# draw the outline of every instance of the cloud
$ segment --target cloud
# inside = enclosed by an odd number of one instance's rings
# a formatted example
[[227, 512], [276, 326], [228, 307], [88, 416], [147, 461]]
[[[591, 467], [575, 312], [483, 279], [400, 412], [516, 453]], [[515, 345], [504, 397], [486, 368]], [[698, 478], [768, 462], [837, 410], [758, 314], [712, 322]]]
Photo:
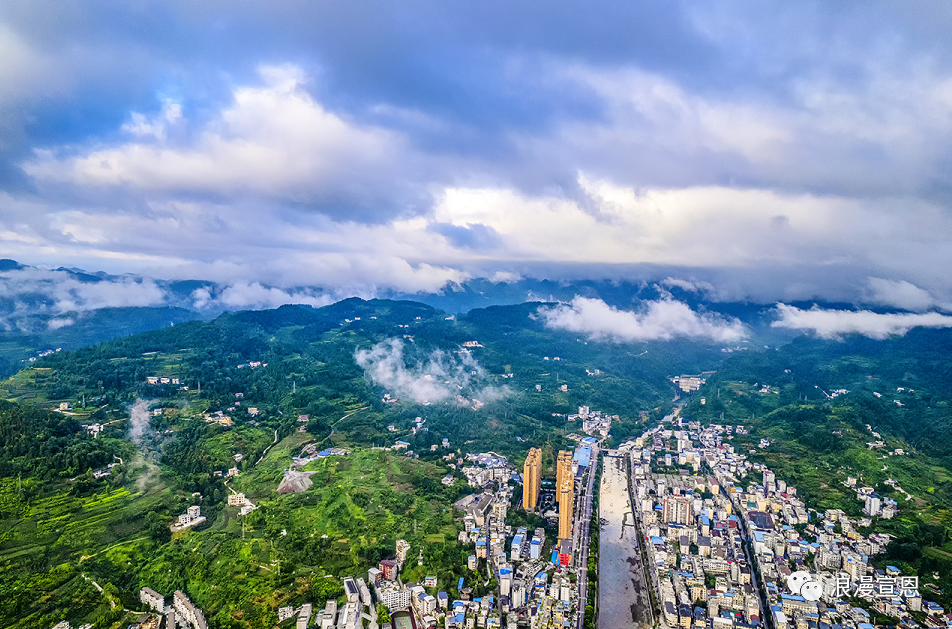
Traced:
[[877, 339], [885, 339], [893, 335], [904, 335], [914, 327], [944, 328], [952, 327], [952, 317], [935, 312], [917, 314], [911, 313], [897, 313], [881, 314], [866, 310], [854, 311], [821, 309], [815, 306], [808, 311], [784, 304], [777, 304], [776, 309], [779, 319], [770, 324], [774, 327], [808, 331], [812, 332], [821, 338], [836, 339], [848, 334], [858, 334]]
[[578, 26], [578, 6], [536, 2], [464, 5], [422, 1], [407, 6], [286, 3], [278, 10], [263, 3], [228, 4], [213, 0], [198, 8], [72, 4], [41, 1], [0, 6], [0, 100], [0, 250], [27, 263], [211, 280], [229, 286], [271, 285], [295, 294], [302, 285], [347, 291], [430, 291], [461, 278], [502, 272], [558, 280], [581, 276], [660, 281], [667, 277], [720, 281], [705, 296], [778, 301], [816, 297], [930, 308], [908, 287], [867, 286], [866, 276], [910, 283], [942, 303], [952, 303], [949, 201], [952, 188], [952, 54], [946, 44], [952, 14], [935, 6], [814, 4], [787, 10], [756, 10], [731, 0], [605, 4], [586, 12], [585, 29]]
[[[37, 150], [35, 158], [22, 164], [26, 173], [39, 180], [96, 188], [129, 188], [154, 196], [188, 197], [205, 194], [228, 199], [247, 194], [310, 206], [332, 214], [354, 217], [356, 212], [371, 218], [377, 205], [398, 212], [393, 205], [406, 187], [397, 176], [409, 156], [398, 133], [385, 129], [354, 123], [327, 109], [305, 90], [306, 77], [297, 66], [264, 66], [259, 69], [260, 85], [236, 87], [231, 105], [181, 138], [169, 138], [169, 126], [186, 124], [179, 104], [166, 101], [160, 114], [151, 119], [136, 111], [121, 129], [133, 137], [132, 141], [77, 152]], [[411, 204], [409, 195], [402, 200]]]
[[[174, 125], [182, 119], [182, 109], [181, 104], [166, 100], [163, 105], [162, 111], [158, 116], [151, 120], [141, 113], [136, 112], [132, 113], [130, 122], [123, 125], [122, 130], [135, 136], [144, 137], [152, 137], [158, 140], [164, 140], [169, 126]], [[108, 161], [100, 165], [104, 168], [111, 169], [111, 165]]]
[[[256, 282], [251, 284], [245, 283], [228, 286], [222, 291], [218, 302], [229, 309], [258, 309], [273, 308], [287, 304], [302, 304], [317, 307], [321, 307], [337, 301], [333, 296], [325, 294], [318, 294], [312, 290], [288, 291], [272, 287], [265, 287]], [[200, 307], [201, 299], [196, 299], [196, 307]]]
[[55, 318], [48, 321], [47, 325], [49, 330], [55, 330], [73, 325], [76, 319], [67, 317], [68, 318]]
[[151, 417], [149, 407], [152, 401], [137, 398], [134, 404], [128, 409], [131, 426], [129, 437], [137, 446], [142, 446], [145, 437], [153, 432], [150, 425]]
[[491, 283], [515, 283], [523, 279], [523, 278], [520, 274], [501, 270], [497, 271], [487, 278]]
[[684, 337], [723, 342], [739, 341], [747, 336], [745, 326], [737, 319], [727, 319], [711, 314], [699, 314], [684, 303], [669, 299], [647, 302], [641, 312], [624, 311], [611, 306], [599, 299], [586, 298], [577, 296], [568, 304], [561, 304], [553, 308], [540, 308], [538, 313], [547, 327], [588, 334], [591, 338], [610, 340], [616, 342], [629, 342], [655, 340], [669, 340], [676, 337]]
[[27, 311], [31, 314], [46, 314], [59, 315], [67, 313], [95, 310], [103, 308], [157, 306], [166, 302], [166, 292], [153, 279], [132, 277], [103, 279], [88, 276], [83, 279], [66, 271], [25, 268], [23, 269], [0, 272], [0, 299], [6, 300], [6, 311]]
[[671, 277], [667, 277], [660, 282], [661, 286], [672, 287], [677, 287], [690, 292], [699, 293], [703, 292], [708, 293], [716, 293], [715, 287], [710, 283], [705, 281], [680, 279]]
[[402, 340], [394, 338], [378, 343], [370, 349], [358, 349], [355, 353], [355, 360], [375, 384], [386, 389], [398, 398], [406, 398], [418, 403], [428, 403], [446, 400], [462, 395], [468, 395], [481, 401], [497, 398], [505, 393], [505, 389], [480, 386], [486, 373], [468, 351], [461, 351], [456, 355], [439, 350], [434, 350], [408, 367], [408, 359], [405, 355], [406, 346]]
[[896, 281], [872, 277], [868, 279], [870, 294], [865, 300], [869, 303], [890, 306], [911, 311], [925, 311], [937, 305], [935, 300], [929, 292], [905, 280]]

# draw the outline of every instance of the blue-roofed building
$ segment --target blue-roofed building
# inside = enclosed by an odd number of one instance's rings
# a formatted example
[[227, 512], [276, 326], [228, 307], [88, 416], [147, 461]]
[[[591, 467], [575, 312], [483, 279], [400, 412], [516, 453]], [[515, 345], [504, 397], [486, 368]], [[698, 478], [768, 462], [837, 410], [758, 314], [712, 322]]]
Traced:
[[581, 447], [576, 449], [572, 460], [580, 467], [589, 467], [590, 465], [592, 450], [590, 447]]
[[463, 588], [464, 581], [464, 577], [460, 577], [458, 583], [457, 590], [462, 590]]

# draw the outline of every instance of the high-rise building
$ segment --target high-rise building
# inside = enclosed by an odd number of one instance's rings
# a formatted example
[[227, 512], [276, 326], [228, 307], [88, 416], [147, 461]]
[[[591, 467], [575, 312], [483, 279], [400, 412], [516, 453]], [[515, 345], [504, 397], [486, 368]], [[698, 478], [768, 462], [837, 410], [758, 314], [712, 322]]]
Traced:
[[561, 489], [565, 479], [572, 479], [572, 451], [562, 451], [558, 452], [557, 465], [557, 475], [556, 482], [557, 500], [561, 503]]
[[563, 480], [557, 491], [559, 510], [559, 539], [571, 539], [572, 535], [574, 515], [574, 479], [571, 474], [571, 469], [569, 473]]
[[765, 491], [769, 493], [775, 491], [775, 474], [771, 471], [767, 469], [764, 469], [763, 474], [763, 484]]
[[871, 516], [875, 516], [879, 514], [882, 502], [879, 496], [874, 493], [866, 496], [865, 501], [865, 506], [864, 511]]
[[400, 565], [404, 564], [406, 560], [407, 554], [410, 548], [410, 544], [404, 539], [400, 539], [396, 541], [396, 549], [397, 561]]
[[523, 480], [523, 506], [525, 510], [535, 509], [537, 505], [541, 484], [541, 450], [538, 448], [531, 448], [528, 454], [524, 465]]
[[665, 496], [663, 503], [663, 520], [667, 523], [688, 524], [693, 520], [692, 505], [691, 500], [685, 496], [675, 495]]

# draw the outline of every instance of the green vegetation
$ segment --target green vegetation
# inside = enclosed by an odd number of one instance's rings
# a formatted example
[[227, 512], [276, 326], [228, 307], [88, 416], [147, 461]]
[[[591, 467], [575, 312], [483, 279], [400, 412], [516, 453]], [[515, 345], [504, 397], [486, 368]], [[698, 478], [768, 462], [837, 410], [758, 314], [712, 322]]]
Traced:
[[[863, 504], [856, 499], [855, 489], [844, 484], [849, 476], [898, 502], [900, 512], [891, 520], [876, 519], [875, 530], [896, 536], [884, 555], [874, 559], [880, 565], [893, 564], [936, 588], [928, 595], [948, 605], [952, 588], [952, 544], [948, 534], [952, 505], [952, 390], [948, 388], [952, 337], [947, 331], [913, 330], [904, 337], [881, 342], [858, 337], [835, 343], [803, 338], [778, 350], [741, 355], [727, 361], [685, 407], [681, 416], [706, 422], [744, 424], [751, 434], [734, 436], [732, 444], [743, 451], [754, 450], [750, 460], [767, 464], [780, 478], [794, 484], [809, 506], [821, 510], [835, 508], [860, 518]], [[769, 439], [770, 447], [759, 449], [759, 440]]]
[[[447, 488], [439, 481], [450, 471], [444, 455], [493, 450], [520, 465], [530, 444], [542, 447], [547, 470], [579, 424], [567, 419], [581, 404], [618, 417], [612, 429], [617, 441], [638, 433], [671, 409], [671, 375], [721, 368], [682, 411], [685, 418], [748, 425], [751, 435], [734, 437], [734, 446], [749, 451], [764, 437], [772, 446], [751, 456], [796, 485], [812, 506], [857, 513], [860, 505], [843, 481], [851, 475], [900, 501], [900, 515], [882, 526], [897, 536], [884, 559], [920, 574], [941, 573], [935, 585], [952, 593], [952, 544], [946, 535], [952, 501], [949, 332], [910, 333], [905, 339], [832, 343], [804, 339], [778, 350], [727, 355], [715, 347], [684, 341], [612, 345], [546, 329], [534, 315], [540, 304], [487, 308], [454, 318], [420, 303], [350, 299], [319, 310], [289, 305], [272, 311], [226, 314], [210, 322], [194, 321], [40, 359], [0, 385], [0, 453], [0, 627], [48, 627], [62, 619], [117, 628], [134, 620], [138, 589], [145, 584], [165, 594], [183, 588], [218, 628], [274, 626], [277, 607], [340, 597], [342, 576], [359, 574], [394, 552], [396, 538], [407, 539], [413, 547], [402, 577], [411, 582], [435, 574], [442, 588], [463, 576], [482, 594], [493, 584], [464, 566], [472, 546], [459, 544], [451, 504], [469, 489], [461, 481]], [[464, 341], [479, 341], [469, 352], [482, 369], [471, 375], [466, 402], [416, 403], [399, 391], [386, 391], [369, 379], [355, 361], [355, 351], [400, 338], [408, 366], [439, 359], [453, 365]], [[305, 446], [347, 448], [350, 454], [316, 459], [303, 466], [313, 485], [301, 493], [277, 494], [277, 487]], [[196, 528], [172, 534], [168, 525], [193, 503], [208, 520]], [[226, 498], [240, 491], [259, 508], [242, 518]], [[591, 567], [586, 623], [595, 624], [596, 563]], [[381, 450], [398, 439], [407, 441], [414, 457]], [[534, 527], [541, 523], [512, 508], [512, 524]], [[132, 443], [130, 410], [136, 402], [143, 415]], [[885, 449], [868, 450], [872, 435], [866, 424], [881, 433]], [[885, 481], [891, 478], [915, 497], [909, 502]], [[96, 439], [83, 427], [96, 423], [104, 427]], [[598, 546], [598, 521], [592, 527], [593, 557]], [[829, 399], [823, 393], [844, 388], [852, 392]], [[911, 455], [881, 457], [898, 447]], [[479, 396], [485, 405], [474, 411], [471, 398]], [[93, 472], [118, 463], [98, 479]], [[385, 404], [385, 391], [399, 400]]]

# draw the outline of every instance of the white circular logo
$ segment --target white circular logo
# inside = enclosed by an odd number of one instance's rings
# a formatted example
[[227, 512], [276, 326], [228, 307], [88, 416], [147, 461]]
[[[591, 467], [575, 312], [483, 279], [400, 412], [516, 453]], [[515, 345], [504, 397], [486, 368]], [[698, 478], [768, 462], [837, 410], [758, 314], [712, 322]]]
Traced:
[[808, 601], [818, 601], [821, 597], [823, 593], [822, 585], [819, 582], [811, 580], [803, 584], [801, 591], [801, 596]]
[[786, 580], [788, 588], [791, 593], [802, 596], [806, 600], [815, 602], [820, 599], [823, 592], [822, 585], [814, 579], [812, 575], [805, 571], [797, 571], [789, 575]]

